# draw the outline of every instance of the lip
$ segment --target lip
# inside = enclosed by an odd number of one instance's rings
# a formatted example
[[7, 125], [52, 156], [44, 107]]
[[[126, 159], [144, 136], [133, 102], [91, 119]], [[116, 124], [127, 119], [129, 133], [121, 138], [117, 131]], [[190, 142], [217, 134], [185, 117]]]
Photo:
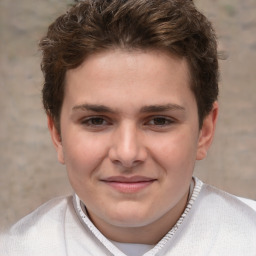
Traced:
[[122, 176], [113, 176], [100, 180], [103, 182], [108, 185], [112, 188], [120, 192], [125, 193], [135, 193], [140, 191], [146, 188], [152, 184], [156, 181], [156, 179], [148, 177], [142, 176], [134, 176], [130, 177]]

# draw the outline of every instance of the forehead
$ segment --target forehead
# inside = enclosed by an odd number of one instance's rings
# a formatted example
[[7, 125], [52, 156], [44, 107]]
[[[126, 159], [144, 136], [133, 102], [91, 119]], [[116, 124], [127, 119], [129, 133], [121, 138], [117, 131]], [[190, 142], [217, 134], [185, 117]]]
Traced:
[[[151, 104], [158, 103], [161, 98], [164, 101], [185, 101], [186, 95], [193, 96], [190, 87], [190, 78], [188, 65], [186, 59], [171, 55], [163, 51], [126, 51], [118, 49], [98, 53], [90, 56], [77, 68], [67, 71], [66, 80], [65, 96], [64, 101], [67, 96], [76, 102], [80, 101], [82, 102], [94, 98], [95, 103], [100, 104], [104, 102], [108, 102], [112, 104], [121, 100], [129, 98], [131, 102], [140, 99], [148, 100]], [[179, 102], [172, 102], [175, 104]]]

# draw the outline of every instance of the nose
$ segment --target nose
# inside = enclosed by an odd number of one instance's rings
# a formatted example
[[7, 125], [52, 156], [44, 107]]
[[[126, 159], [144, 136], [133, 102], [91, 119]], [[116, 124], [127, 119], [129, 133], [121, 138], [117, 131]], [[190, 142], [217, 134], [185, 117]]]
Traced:
[[132, 168], [142, 163], [146, 160], [147, 156], [147, 151], [145, 146], [143, 143], [143, 136], [136, 126], [136, 125], [125, 123], [118, 128], [117, 128], [113, 135], [111, 146], [109, 150], [109, 157], [112, 162], [126, 168]]

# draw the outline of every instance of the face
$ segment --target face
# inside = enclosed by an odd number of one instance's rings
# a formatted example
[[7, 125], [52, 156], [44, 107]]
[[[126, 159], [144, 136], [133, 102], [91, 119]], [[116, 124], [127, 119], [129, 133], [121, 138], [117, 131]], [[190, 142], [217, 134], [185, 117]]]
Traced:
[[[88, 214], [94, 223], [107, 237], [118, 241], [120, 236], [128, 238], [124, 241], [133, 242], [128, 236], [134, 237], [142, 231], [160, 228], [165, 231], [155, 231], [156, 236], [162, 236], [158, 232], [165, 234], [178, 219], [186, 204], [195, 161], [204, 157], [212, 139], [217, 109], [216, 105], [203, 124], [203, 128], [199, 130], [196, 100], [190, 89], [189, 73], [186, 60], [157, 51], [133, 52], [117, 50], [112, 50], [93, 55], [84, 61], [78, 68], [67, 71], [65, 93], [60, 119], [61, 129], [61, 137], [49, 117], [49, 126], [53, 140], [57, 150], [59, 161], [66, 165], [70, 183], [77, 194], [87, 207]], [[157, 237], [151, 241], [158, 241]]]

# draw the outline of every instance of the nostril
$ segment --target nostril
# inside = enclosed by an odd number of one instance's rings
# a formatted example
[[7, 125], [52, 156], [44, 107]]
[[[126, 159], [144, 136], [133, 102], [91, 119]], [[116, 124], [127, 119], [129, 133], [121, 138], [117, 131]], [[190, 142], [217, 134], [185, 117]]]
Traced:
[[121, 161], [117, 160], [112, 160], [112, 162], [116, 165], [122, 165]]
[[144, 162], [140, 160], [130, 161], [122, 161], [115, 159], [116, 160], [111, 160], [114, 165], [117, 165], [123, 168], [124, 170], [131, 171], [131, 168], [133, 168], [143, 163]]

